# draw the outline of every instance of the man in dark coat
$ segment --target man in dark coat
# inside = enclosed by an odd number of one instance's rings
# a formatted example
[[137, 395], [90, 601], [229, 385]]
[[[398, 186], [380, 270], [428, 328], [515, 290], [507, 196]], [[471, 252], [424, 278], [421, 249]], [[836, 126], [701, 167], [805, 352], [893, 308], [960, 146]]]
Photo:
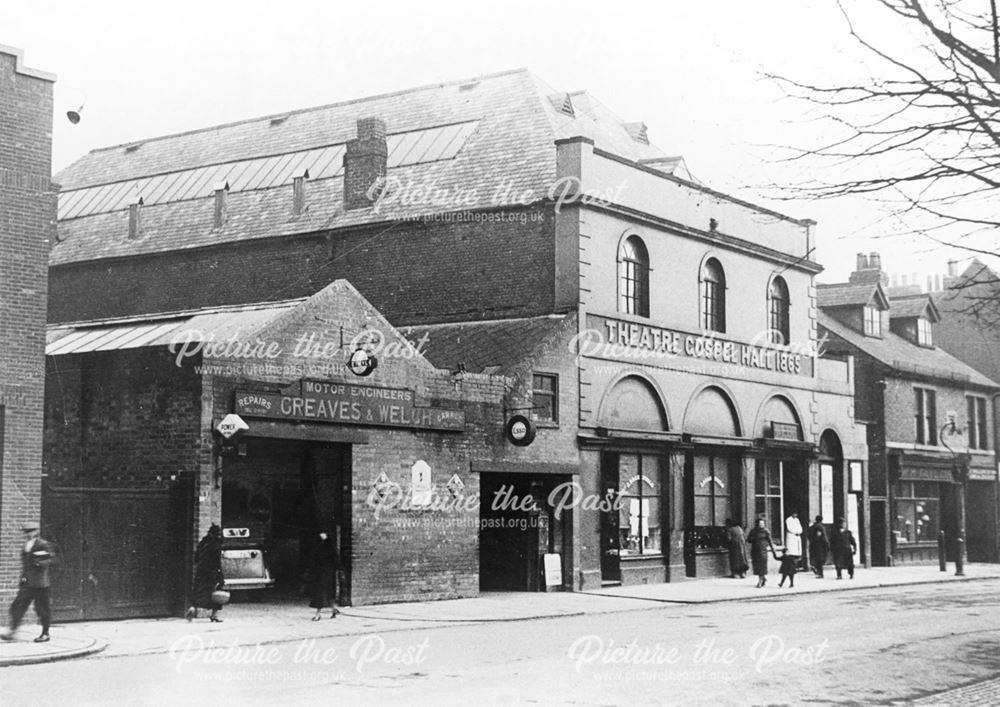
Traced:
[[850, 578], [853, 579], [854, 571], [854, 565], [853, 556], [857, 546], [852, 533], [847, 527], [846, 519], [840, 519], [838, 527], [833, 533], [830, 544], [838, 579], [842, 579], [842, 570], [847, 569]]
[[815, 521], [810, 527], [808, 532], [809, 546], [809, 557], [812, 568], [815, 574], [819, 578], [823, 578], [824, 574], [823, 567], [830, 549], [829, 541], [823, 523], [823, 517], [819, 515], [815, 517]]
[[10, 607], [10, 619], [9, 630], [0, 635], [3, 640], [12, 640], [29, 606], [33, 603], [41, 625], [41, 634], [33, 640], [38, 643], [50, 641], [49, 632], [51, 615], [49, 594], [51, 583], [49, 569], [54, 557], [53, 545], [40, 537], [39, 524], [35, 522], [27, 522], [22, 527], [25, 539], [21, 554], [22, 570], [18, 592]]

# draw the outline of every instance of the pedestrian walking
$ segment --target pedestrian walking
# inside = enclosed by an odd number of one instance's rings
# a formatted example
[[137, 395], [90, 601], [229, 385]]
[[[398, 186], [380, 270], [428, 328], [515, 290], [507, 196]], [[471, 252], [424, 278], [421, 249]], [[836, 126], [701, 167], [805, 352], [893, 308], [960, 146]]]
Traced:
[[312, 549], [309, 571], [310, 602], [309, 606], [317, 610], [311, 619], [318, 622], [322, 617], [323, 609], [331, 609], [330, 618], [334, 618], [340, 613], [335, 604], [336, 590], [337, 585], [338, 555], [334, 534], [325, 529], [318, 532], [318, 540]]
[[829, 542], [823, 522], [823, 516], [817, 515], [814, 522], [809, 528], [808, 534], [809, 544], [809, 557], [811, 566], [814, 573], [818, 578], [823, 578], [824, 574], [824, 567], [830, 548]]
[[21, 551], [21, 564], [22, 568], [18, 591], [9, 609], [9, 629], [0, 635], [1, 640], [12, 641], [28, 607], [33, 603], [41, 626], [41, 634], [33, 640], [37, 643], [48, 642], [51, 616], [50, 601], [50, 589], [51, 583], [49, 569], [55, 557], [53, 545], [40, 537], [40, 525], [34, 521], [25, 523], [22, 527], [24, 542]]
[[789, 588], [794, 588], [794, 579], [796, 572], [796, 568], [798, 557], [789, 554], [784, 550], [780, 558], [776, 554], [775, 559], [780, 560], [780, 567], [779, 571], [781, 576], [778, 587], [783, 587], [785, 580], [789, 580]]
[[747, 540], [751, 549], [750, 553], [753, 572], [758, 578], [757, 588], [763, 587], [766, 583], [766, 577], [768, 570], [768, 552], [775, 553], [770, 533], [766, 527], [764, 518], [758, 518], [756, 526], [748, 533]]
[[221, 527], [213, 523], [204, 537], [200, 540], [195, 553], [195, 571], [191, 594], [192, 602], [185, 615], [188, 621], [197, 617], [199, 608], [210, 610], [209, 620], [213, 622], [223, 622], [217, 615], [223, 604], [219, 600], [219, 596], [216, 592], [224, 589], [225, 584], [221, 566], [222, 542]]
[[746, 571], [750, 568], [747, 560], [746, 545], [747, 541], [743, 529], [739, 523], [728, 518], [726, 522], [729, 557], [732, 578], [745, 578]]
[[842, 579], [842, 572], [845, 568], [849, 574], [849, 578], [853, 579], [854, 573], [854, 563], [853, 556], [857, 549], [857, 545], [852, 532], [848, 529], [846, 519], [840, 518], [838, 528], [834, 530], [830, 543], [833, 559], [837, 574], [837, 580]]

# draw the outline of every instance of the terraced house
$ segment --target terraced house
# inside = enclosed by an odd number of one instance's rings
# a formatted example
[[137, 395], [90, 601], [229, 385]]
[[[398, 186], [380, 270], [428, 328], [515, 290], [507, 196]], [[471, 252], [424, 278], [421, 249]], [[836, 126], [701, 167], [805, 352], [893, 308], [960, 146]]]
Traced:
[[[181, 577], [189, 570], [191, 546], [214, 520], [224, 525], [230, 572], [250, 590], [295, 592], [308, 535], [323, 524], [337, 527], [343, 571], [342, 600], [356, 603], [469, 595], [485, 589], [581, 589], [608, 583], [664, 582], [730, 573], [721, 546], [723, 523], [763, 517], [779, 538], [787, 514], [845, 516], [861, 530], [857, 507], [867, 481], [865, 429], [854, 422], [851, 360], [817, 356], [815, 225], [719, 193], [692, 178], [681, 159], [656, 149], [641, 122], [625, 122], [585, 92], [558, 92], [527, 71], [517, 70], [95, 150], [61, 173], [59, 240], [52, 253], [46, 450], [52, 523], [75, 523], [81, 508], [117, 498], [116, 518], [134, 518], [135, 557], [170, 556]], [[172, 591], [139, 560], [130, 566], [96, 548], [96, 532], [77, 554], [80, 575], [125, 577], [118, 583], [98, 580], [67, 612], [170, 612]], [[142, 605], [137, 586], [157, 601]]]
[[[946, 560], [953, 561], [964, 551], [970, 561], [997, 562], [997, 479], [995, 399], [1000, 385], [947, 351], [937, 335], [941, 315], [932, 295], [888, 289], [879, 253], [857, 255], [857, 265], [848, 282], [819, 287], [820, 325], [828, 351], [856, 358], [856, 415], [867, 424], [870, 472], [864, 514], [870, 526], [871, 560], [877, 565], [939, 562], [939, 534], [944, 531]], [[962, 349], [952, 319], [952, 343]], [[963, 333], [975, 343], [970, 326]]]

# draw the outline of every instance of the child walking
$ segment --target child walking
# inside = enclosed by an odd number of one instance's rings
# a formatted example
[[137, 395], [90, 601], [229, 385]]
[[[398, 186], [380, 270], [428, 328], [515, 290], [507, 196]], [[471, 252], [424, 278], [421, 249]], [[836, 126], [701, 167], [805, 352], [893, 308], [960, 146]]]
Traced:
[[790, 588], [794, 588], [794, 579], [796, 572], [796, 564], [799, 558], [793, 555], [789, 555], [787, 551], [783, 551], [781, 557], [776, 557], [780, 562], [780, 570], [781, 579], [778, 586], [783, 587], [785, 580], [788, 579]]

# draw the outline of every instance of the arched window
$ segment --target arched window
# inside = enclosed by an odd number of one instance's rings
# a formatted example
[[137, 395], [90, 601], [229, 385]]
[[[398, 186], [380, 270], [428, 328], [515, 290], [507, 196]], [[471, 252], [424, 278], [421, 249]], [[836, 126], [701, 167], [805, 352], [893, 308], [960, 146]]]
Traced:
[[790, 344], [789, 295], [787, 286], [782, 277], [778, 276], [772, 280], [768, 294], [768, 322], [770, 342], [780, 344]]
[[706, 330], [721, 332], [726, 332], [725, 297], [725, 276], [721, 264], [714, 258], [710, 258], [704, 264], [701, 275], [702, 326]]
[[618, 257], [619, 289], [619, 310], [624, 313], [633, 314], [645, 317], [649, 317], [649, 260], [648, 253], [641, 239], [636, 236], [630, 236], [622, 242]]

